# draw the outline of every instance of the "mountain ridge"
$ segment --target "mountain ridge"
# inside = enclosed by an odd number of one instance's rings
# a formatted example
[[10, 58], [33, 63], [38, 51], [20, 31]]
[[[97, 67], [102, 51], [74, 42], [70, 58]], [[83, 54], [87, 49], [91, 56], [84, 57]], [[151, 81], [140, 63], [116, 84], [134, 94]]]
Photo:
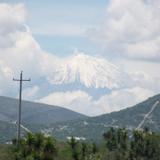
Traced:
[[94, 140], [99, 141], [102, 137], [103, 133], [107, 131], [110, 127], [119, 128], [125, 128], [129, 130], [138, 129], [143, 129], [141, 128], [147, 127], [151, 130], [155, 132], [160, 132], [160, 104], [159, 102], [147, 119], [145, 119], [145, 123], [139, 128], [138, 128], [139, 124], [143, 121], [145, 116], [149, 113], [156, 102], [158, 101], [160, 102], [160, 94], [157, 95], [153, 96], [142, 102], [138, 104], [128, 108], [124, 109], [123, 110], [110, 113], [101, 115], [101, 116], [92, 117], [85, 119], [77, 120], [69, 122], [55, 123], [57, 124], [51, 125], [50, 125], [42, 130], [48, 134], [52, 134], [56, 135], [59, 139], [64, 139], [69, 136], [82, 137], [89, 140]]
[[[24, 100], [23, 102], [22, 100], [22, 122], [29, 123], [37, 123], [35, 124], [44, 123], [42, 124], [54, 122], [71, 120], [76, 119], [83, 118], [87, 117], [87, 116], [65, 108], [57, 106], [49, 105], [41, 103], [32, 102]], [[0, 96], [0, 120], [5, 121], [15, 121], [17, 120], [18, 106], [18, 99], [15, 99], [10, 97]], [[43, 121], [40, 120], [42, 117]]]
[[[110, 127], [119, 128], [125, 128], [129, 130], [138, 129], [143, 129], [141, 128], [147, 127], [151, 130], [155, 132], [160, 132], [160, 103], [158, 103], [154, 108], [154, 104], [158, 101], [160, 102], [160, 94], [158, 94], [134, 106], [118, 111], [94, 117], [82, 117], [78, 119], [74, 119], [65, 121], [60, 121], [53, 123], [50, 121], [52, 123], [43, 123], [43, 121], [46, 122], [46, 116], [42, 117], [39, 117], [40, 122], [41, 123], [31, 123], [31, 121], [26, 121], [22, 123], [23, 125], [33, 132], [40, 132], [44, 133], [48, 135], [53, 135], [57, 138], [62, 141], [67, 140], [67, 137], [75, 136], [76, 137], [80, 137], [89, 141], [98, 141], [102, 140], [102, 137], [103, 133], [107, 131]], [[3, 142], [12, 138], [16, 133], [16, 125], [9, 122], [5, 122], [0, 119], [0, 130], [3, 132], [0, 134], [3, 138], [0, 141]], [[145, 119], [145, 124], [141, 122]], [[143, 124], [138, 128], [138, 127], [141, 123]], [[26, 132], [22, 129], [23, 133], [22, 134]], [[35, 118], [39, 118], [35, 116], [34, 116]], [[147, 116], [146, 115], [149, 117], [145, 118]]]
[[53, 84], [58, 84], [56, 85], [64, 84], [68, 84], [76, 82], [79, 82], [84, 85], [88, 88], [92, 87], [97, 88], [106, 88], [110, 89], [122, 87], [122, 84], [127, 84], [125, 83], [121, 83], [127, 79], [130, 79], [129, 75], [126, 73], [122, 71], [116, 66], [108, 61], [101, 58], [94, 57], [81, 53], [79, 53], [74, 55], [74, 56], [70, 58], [64, 59], [60, 62], [59, 61], [59, 65], [57, 64], [58, 68], [57, 66], [50, 78], [50, 82]]

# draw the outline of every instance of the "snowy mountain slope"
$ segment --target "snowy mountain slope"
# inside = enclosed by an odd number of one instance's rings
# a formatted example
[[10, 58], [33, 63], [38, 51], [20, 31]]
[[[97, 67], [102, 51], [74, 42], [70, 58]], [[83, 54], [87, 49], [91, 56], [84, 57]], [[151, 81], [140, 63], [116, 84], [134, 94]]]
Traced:
[[148, 86], [148, 80], [146, 85], [145, 77], [143, 80], [143, 86], [139, 80], [141, 77], [133, 75], [129, 72], [124, 71], [113, 64], [109, 62], [106, 59], [81, 53], [75, 54], [69, 57], [61, 59], [55, 59], [55, 63], [50, 66], [46, 77], [48, 81], [45, 87], [42, 89], [40, 88], [44, 86], [40, 86], [38, 93], [46, 93], [46, 89], [48, 91], [47, 95], [45, 94], [37, 98], [36, 101], [52, 105], [56, 105], [66, 107], [74, 111], [91, 116], [93, 116], [120, 110], [120, 106], [124, 108], [134, 105], [139, 102], [150, 96], [155, 94], [149, 89], [145, 86]]
[[119, 69], [114, 65], [110, 63], [106, 60], [101, 58], [93, 57], [86, 55], [82, 53], [80, 53], [66, 59], [63, 59], [56, 68], [51, 75], [49, 79], [52, 84], [58, 84], [56, 85], [76, 83], [75, 82], [82, 84], [86, 87], [89, 88], [93, 87], [94, 88], [106, 88], [110, 89], [119, 88], [129, 83], [125, 83], [131, 78], [124, 72]]

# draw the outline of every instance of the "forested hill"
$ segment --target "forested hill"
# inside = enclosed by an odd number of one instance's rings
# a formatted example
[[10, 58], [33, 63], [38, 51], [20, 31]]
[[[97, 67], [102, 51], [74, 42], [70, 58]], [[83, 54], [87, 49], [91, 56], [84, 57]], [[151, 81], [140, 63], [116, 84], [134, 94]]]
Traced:
[[[86, 116], [70, 110], [57, 106], [53, 106], [45, 104], [32, 102], [26, 101], [22, 101], [22, 121], [23, 123], [34, 124], [49, 124], [51, 123], [64, 121], [73, 120], [81, 118], [86, 118]], [[0, 121], [9, 122], [13, 122], [17, 120], [18, 106], [18, 101], [17, 99], [0, 96]]]
[[54, 134], [55, 135], [59, 138], [65, 138], [72, 135], [74, 136], [92, 140], [98, 140], [104, 132], [110, 128], [111, 127], [118, 128], [122, 128], [124, 127], [130, 130], [138, 128], [139, 129], [146, 127], [150, 128], [151, 130], [156, 132], [160, 132], [160, 94], [150, 98], [145, 101], [134, 106], [120, 111], [102, 115], [97, 117], [90, 118], [83, 120], [77, 120], [69, 122], [58, 123], [47, 126], [44, 131], [50, 134]]
[[[28, 117], [28, 121], [23, 121], [23, 125], [29, 129], [33, 132], [42, 132], [46, 134], [53, 135], [60, 140], [65, 140], [69, 137], [74, 136], [80, 139], [93, 141], [98, 141], [102, 138], [102, 134], [107, 131], [110, 127], [117, 128], [121, 128], [125, 127], [126, 129], [131, 130], [138, 128], [139, 129], [146, 127], [150, 128], [151, 130], [156, 132], [160, 132], [160, 95], [156, 95], [148, 99], [147, 100], [136, 105], [120, 111], [95, 117], [90, 118], [76, 113], [75, 118], [77, 114], [79, 119], [75, 119], [55, 122], [54, 120], [47, 123], [50, 117], [51, 113], [55, 113], [56, 110], [53, 107], [53, 112], [51, 112], [46, 108], [44, 116], [43, 121], [41, 116], [37, 113], [37, 116], [34, 116], [36, 113], [33, 112], [32, 121]], [[7, 121], [2, 121], [2, 118], [0, 122], [1, 138], [0, 142], [4, 142], [10, 139], [16, 135], [16, 126], [12, 124]], [[30, 102], [26, 102], [26, 104], [30, 104]], [[39, 122], [33, 124], [32, 122]], [[66, 111], [64, 108], [62, 111]], [[3, 114], [7, 117], [8, 115]], [[56, 118], [54, 117], [51, 116], [51, 118]], [[22, 130], [24, 134], [24, 130], [22, 129]], [[1, 114], [2, 115], [2, 111]]]

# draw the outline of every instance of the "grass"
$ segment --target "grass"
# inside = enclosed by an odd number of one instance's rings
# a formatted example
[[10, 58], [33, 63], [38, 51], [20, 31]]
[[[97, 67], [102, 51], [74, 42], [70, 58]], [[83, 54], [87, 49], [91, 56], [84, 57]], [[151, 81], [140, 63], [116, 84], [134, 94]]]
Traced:
[[12, 153], [13, 155], [11, 148], [11, 146], [7, 145], [0, 145], [0, 160], [13, 160], [13, 156]]

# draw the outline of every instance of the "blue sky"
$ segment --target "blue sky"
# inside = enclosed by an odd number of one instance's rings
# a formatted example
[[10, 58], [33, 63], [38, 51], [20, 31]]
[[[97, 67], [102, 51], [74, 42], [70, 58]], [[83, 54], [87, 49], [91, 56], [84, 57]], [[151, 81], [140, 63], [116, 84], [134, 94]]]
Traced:
[[[97, 49], [93, 43], [91, 43], [85, 35], [88, 29], [96, 28], [103, 22], [105, 10], [106, 8], [107, 0], [103, 0], [99, 1], [95, 0], [84, 0], [80, 1], [68, 0], [63, 0], [59, 1], [53, 0], [43, 0], [37, 1], [28, 0], [24, 1], [15, 1], [18, 2], [22, 2], [25, 4], [28, 13], [27, 18], [27, 22], [32, 31], [34, 36], [44, 50], [51, 52], [60, 56], [64, 56], [72, 53], [76, 49], [89, 53], [93, 54], [97, 54]], [[58, 31], [55, 31], [55, 27], [56, 29]]]
[[91, 43], [85, 35], [88, 29], [96, 28], [102, 22], [103, 22], [105, 10], [106, 8], [107, 0], [99, 0], [101, 1], [93, 0], [83, 0], [79, 1], [71, 0], [59, 0], [61, 1], [53, 0], [41, 0], [37, 1], [29, 0], [1, 0], [0, 2], [5, 2], [13, 4], [19, 3], [23, 3], [27, 10], [27, 24], [30, 28], [35, 38], [39, 43], [42, 48], [47, 51], [52, 52], [60, 56], [64, 56], [72, 53], [76, 49], [86, 52], [90, 53], [95, 54], [97, 53], [95, 45]]

